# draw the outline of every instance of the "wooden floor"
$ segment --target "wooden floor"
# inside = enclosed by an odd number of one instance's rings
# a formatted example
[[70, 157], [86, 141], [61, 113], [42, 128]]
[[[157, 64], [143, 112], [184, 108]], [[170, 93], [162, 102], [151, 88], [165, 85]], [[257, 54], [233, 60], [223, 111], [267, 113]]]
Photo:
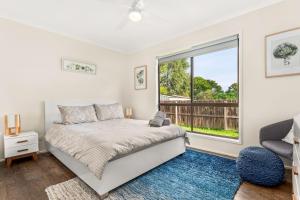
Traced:
[[[26, 158], [15, 161], [10, 169], [5, 168], [3, 163], [0, 164], [0, 200], [43, 200], [48, 198], [44, 190], [48, 186], [62, 182], [75, 177], [75, 175], [71, 172], [53, 156], [47, 153], [39, 155], [39, 159], [36, 162]], [[285, 183], [278, 187], [272, 188], [259, 187], [248, 183], [243, 183], [236, 195], [235, 200], [290, 200], [292, 191], [291, 178], [291, 172], [287, 171], [287, 175]]]
[[235, 200], [286, 200], [292, 200], [292, 183], [291, 170], [287, 170], [286, 173], [286, 180], [282, 185], [272, 188], [263, 187], [254, 185], [247, 182], [244, 182], [239, 189], [235, 197]]

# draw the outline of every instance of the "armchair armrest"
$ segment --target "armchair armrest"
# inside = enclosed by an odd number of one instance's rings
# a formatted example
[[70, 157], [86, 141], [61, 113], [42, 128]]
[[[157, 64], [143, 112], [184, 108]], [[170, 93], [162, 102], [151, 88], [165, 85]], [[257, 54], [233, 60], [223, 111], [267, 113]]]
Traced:
[[268, 140], [280, 140], [284, 138], [288, 133], [292, 127], [293, 123], [293, 119], [289, 119], [289, 120], [282, 121], [277, 123], [266, 126], [260, 129], [260, 143], [261, 145], [263, 141]]

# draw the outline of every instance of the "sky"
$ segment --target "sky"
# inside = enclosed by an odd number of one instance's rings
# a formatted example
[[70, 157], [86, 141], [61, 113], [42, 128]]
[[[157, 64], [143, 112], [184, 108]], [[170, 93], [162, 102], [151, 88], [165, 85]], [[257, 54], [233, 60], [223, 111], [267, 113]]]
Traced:
[[237, 82], [237, 48], [230, 48], [232, 49], [228, 49], [198, 56], [194, 57], [194, 77], [199, 76], [200, 76], [206, 79], [214, 80], [221, 86], [224, 91], [226, 91], [231, 84]]

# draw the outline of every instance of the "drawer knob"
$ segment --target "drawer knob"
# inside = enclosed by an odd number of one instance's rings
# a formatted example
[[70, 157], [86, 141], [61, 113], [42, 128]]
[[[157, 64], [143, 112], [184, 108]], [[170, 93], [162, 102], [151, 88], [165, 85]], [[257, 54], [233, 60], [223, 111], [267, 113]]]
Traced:
[[17, 141], [17, 143], [25, 143], [29, 141], [27, 140], [20, 140], [22, 141]]
[[297, 166], [293, 166], [292, 169], [294, 175], [298, 176], [298, 170]]
[[299, 144], [299, 139], [295, 137], [294, 138], [294, 144]]
[[28, 149], [20, 149], [22, 150], [17, 150], [17, 152], [22, 152], [30, 150]]

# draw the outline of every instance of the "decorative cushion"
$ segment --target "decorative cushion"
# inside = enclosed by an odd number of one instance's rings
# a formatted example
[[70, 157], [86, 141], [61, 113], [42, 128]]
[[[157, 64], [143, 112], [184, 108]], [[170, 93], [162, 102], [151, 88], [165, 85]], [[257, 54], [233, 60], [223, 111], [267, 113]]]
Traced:
[[289, 132], [282, 140], [283, 141], [290, 144], [293, 144], [294, 134], [293, 127], [292, 127]]
[[154, 117], [154, 118], [149, 121], [149, 126], [154, 127], [159, 127], [163, 126], [164, 121], [166, 117], [166, 113], [165, 113], [161, 111], [157, 111]]
[[163, 125], [164, 119], [159, 119], [156, 118], [149, 120], [149, 126], [152, 127], [161, 127]]
[[168, 126], [172, 123], [170, 118], [165, 118], [167, 119], [164, 119], [162, 126]]
[[92, 104], [88, 106], [58, 106], [59, 109], [61, 114], [62, 123], [65, 124], [74, 124], [90, 122], [96, 122], [97, 120], [97, 118], [95, 110]]
[[123, 108], [121, 104], [117, 103], [113, 104], [103, 105], [96, 104], [95, 107], [98, 119], [99, 120], [119, 119], [124, 118]]
[[166, 117], [166, 113], [165, 113], [161, 111], [157, 111], [154, 117], [155, 118], [165, 119]]
[[299, 114], [293, 117], [293, 131], [295, 136], [300, 137], [300, 114]]
[[247, 147], [241, 151], [237, 160], [237, 169], [240, 175], [243, 180], [248, 181], [254, 184], [266, 186], [275, 186], [281, 184], [284, 178], [284, 165], [281, 159], [274, 153], [266, 149], [259, 147]]

